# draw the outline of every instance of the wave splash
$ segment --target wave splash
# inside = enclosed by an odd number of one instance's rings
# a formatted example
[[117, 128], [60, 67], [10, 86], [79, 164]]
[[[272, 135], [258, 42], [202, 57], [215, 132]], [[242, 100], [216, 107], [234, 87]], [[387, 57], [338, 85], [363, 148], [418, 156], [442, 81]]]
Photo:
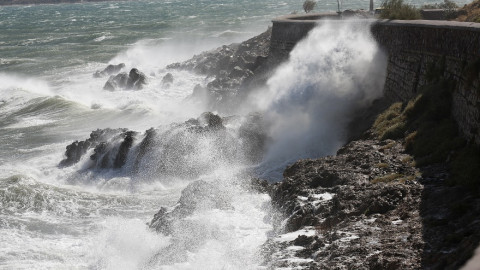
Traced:
[[308, 37], [298, 43], [291, 53], [288, 61], [279, 67], [267, 83], [267, 87], [261, 89], [252, 94], [248, 106], [265, 111], [265, 118], [272, 123], [269, 133], [273, 141], [259, 170], [263, 177], [278, 181], [281, 177], [281, 172], [286, 165], [302, 158], [313, 158], [334, 154], [347, 139], [348, 125], [358, 110], [367, 106], [381, 96], [386, 70], [386, 58], [371, 36], [369, 23], [365, 21], [324, 21], [309, 33]]

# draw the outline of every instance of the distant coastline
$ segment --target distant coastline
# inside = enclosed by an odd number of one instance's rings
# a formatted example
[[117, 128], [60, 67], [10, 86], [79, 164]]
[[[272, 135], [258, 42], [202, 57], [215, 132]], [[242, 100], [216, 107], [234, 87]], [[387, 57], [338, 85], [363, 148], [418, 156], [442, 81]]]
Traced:
[[0, 0], [0, 6], [22, 5], [31, 5], [50, 4], [54, 4], [73, 3], [80, 3], [97, 2], [116, 1], [118, 0]]

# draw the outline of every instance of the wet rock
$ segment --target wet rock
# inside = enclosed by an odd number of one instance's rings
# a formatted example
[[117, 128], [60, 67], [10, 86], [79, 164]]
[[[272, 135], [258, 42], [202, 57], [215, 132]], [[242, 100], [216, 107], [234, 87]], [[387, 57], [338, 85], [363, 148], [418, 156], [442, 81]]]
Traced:
[[[283, 222], [277, 224], [279, 230], [289, 232], [305, 230], [314, 232], [313, 236], [300, 235], [292, 241], [279, 244], [277, 240], [267, 243], [268, 247], [266, 258], [268, 267], [274, 269], [282, 266], [299, 269], [413, 269], [421, 268], [423, 243], [421, 230], [412, 230], [412, 227], [421, 228], [422, 224], [419, 212], [422, 185], [417, 182], [418, 169], [403, 161], [409, 159], [400, 143], [393, 141], [385, 143], [374, 140], [352, 141], [338, 151], [338, 155], [316, 159], [301, 160], [288, 167], [284, 173], [284, 180], [272, 186], [270, 190], [273, 205], [284, 214]], [[288, 246], [300, 246], [305, 247], [294, 253], [288, 251]], [[409, 213], [407, 222], [401, 219], [405, 212]], [[297, 258], [309, 259], [308, 263]]]
[[112, 168], [117, 169], [122, 167], [125, 163], [130, 149], [133, 143], [134, 137], [138, 134], [133, 131], [129, 131], [125, 129], [121, 129], [119, 133], [116, 134], [108, 139], [101, 142], [94, 147], [94, 152], [89, 158], [95, 163], [91, 168], [103, 169]]
[[122, 72], [114, 76], [111, 76], [105, 84], [103, 88], [104, 90], [113, 91], [117, 90], [118, 89], [124, 89], [126, 88], [129, 77], [127, 73]]
[[277, 63], [267, 60], [269, 51], [271, 31], [271, 27], [267, 31], [242, 43], [238, 44], [225, 45], [214, 50], [202, 53], [184, 62], [171, 64], [166, 68], [173, 69], [180, 69], [189, 70], [215, 78], [208, 84], [206, 88], [209, 93], [204, 96], [208, 97], [207, 106], [216, 110], [220, 108], [227, 110], [233, 104], [238, 103], [237, 98], [243, 98], [254, 85], [257, 86], [266, 81], [267, 76], [263, 76], [271, 70]]
[[130, 70], [126, 87], [128, 89], [138, 90], [143, 88], [144, 84], [145, 86], [147, 82], [146, 76], [136, 68], [134, 68]]
[[103, 88], [105, 90], [112, 91], [125, 89], [123, 90], [138, 90], [142, 89], [145, 84], [147, 83], [147, 79], [145, 75], [137, 69], [133, 67], [128, 74], [123, 72], [118, 74], [114, 76], [111, 76], [105, 84]]
[[60, 162], [59, 166], [61, 167], [70, 166], [78, 162], [81, 158], [89, 149], [97, 147], [97, 145], [101, 143], [109, 140], [113, 137], [125, 131], [124, 129], [110, 129], [99, 129], [92, 131], [89, 138], [84, 141], [76, 141], [66, 147], [66, 151], [65, 154], [66, 158]]
[[116, 168], [120, 168], [124, 166], [122, 165], [125, 165], [129, 151], [132, 146], [133, 145], [135, 132], [131, 131], [129, 131], [125, 133], [125, 137], [123, 141], [120, 145], [115, 159], [113, 167]]
[[198, 122], [202, 125], [205, 125], [210, 128], [215, 129], [224, 129], [223, 122], [222, 118], [219, 116], [210, 112], [205, 112], [198, 118]]
[[181, 196], [173, 210], [169, 211], [164, 206], [155, 214], [153, 219], [149, 224], [150, 228], [167, 235], [171, 234], [174, 228], [171, 228], [178, 222], [182, 222], [182, 220], [193, 214], [195, 210], [200, 208], [207, 209], [229, 209], [232, 207], [226, 194], [222, 191], [218, 185], [201, 180], [189, 184], [182, 192]]
[[116, 65], [109, 64], [104, 70], [100, 71], [96, 71], [93, 75], [96, 79], [97, 78], [108, 76], [119, 73], [125, 66], [124, 62]]
[[173, 75], [171, 73], [167, 73], [162, 79], [162, 84], [166, 85], [167, 84], [172, 84], [174, 80]]

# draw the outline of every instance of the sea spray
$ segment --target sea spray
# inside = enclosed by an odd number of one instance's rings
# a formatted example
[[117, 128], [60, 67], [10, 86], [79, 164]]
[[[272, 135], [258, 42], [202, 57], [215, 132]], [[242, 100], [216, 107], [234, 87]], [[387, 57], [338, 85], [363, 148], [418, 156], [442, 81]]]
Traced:
[[268, 81], [267, 86], [254, 92], [248, 105], [265, 112], [265, 116], [271, 124], [269, 133], [273, 140], [264, 160], [258, 170], [265, 177], [275, 180], [281, 179], [281, 170], [288, 164], [300, 158], [313, 158], [333, 154], [345, 141], [347, 134], [347, 126], [358, 109], [368, 105], [375, 99], [381, 96], [386, 67], [386, 58], [370, 35], [370, 22], [363, 20], [354, 20], [350, 21], [322, 21], [305, 39], [298, 43], [290, 54], [288, 61], [279, 67]]

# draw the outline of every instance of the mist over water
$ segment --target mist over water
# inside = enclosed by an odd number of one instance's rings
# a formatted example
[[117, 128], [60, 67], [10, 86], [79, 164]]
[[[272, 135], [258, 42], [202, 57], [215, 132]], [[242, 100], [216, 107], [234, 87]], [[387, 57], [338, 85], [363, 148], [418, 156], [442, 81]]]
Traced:
[[[334, 153], [345, 140], [346, 127], [354, 112], [380, 95], [385, 62], [369, 34], [369, 24], [356, 22], [337, 24], [323, 23], [294, 49], [288, 62], [277, 69], [265, 88], [255, 90], [246, 104], [240, 104], [238, 110], [245, 113], [225, 122], [225, 130], [219, 131], [227, 139], [219, 141], [216, 135], [198, 134], [179, 124], [204, 112], [204, 104], [183, 102], [197, 84], [205, 85], [212, 79], [185, 71], [165, 70], [166, 65], [220, 45], [244, 40], [265, 30], [271, 18], [299, 9], [298, 1], [273, 1], [240, 3], [233, 1], [133, 1], [54, 6], [0, 7], [0, 25], [9, 30], [0, 32], [0, 142], [0, 256], [0, 268], [12, 269], [260, 269], [259, 248], [271, 231], [269, 196], [249, 191], [243, 184], [254, 175], [278, 181], [284, 167], [299, 158], [316, 157]], [[76, 140], [84, 140], [97, 128], [126, 128], [138, 133], [123, 169], [117, 170], [94, 165], [89, 157], [95, 152], [91, 148], [75, 166], [59, 167], [67, 145]], [[192, 214], [176, 222], [170, 235], [153, 232], [146, 224], [162, 206], [172, 211], [188, 184], [205, 182], [221, 200], [201, 200]], [[92, 74], [110, 64], [126, 63], [125, 72], [135, 67], [145, 73], [149, 83], [143, 90], [110, 92], [102, 89], [107, 78], [93, 78]], [[240, 130], [250, 112], [262, 112], [270, 141], [264, 159], [254, 162], [245, 157]], [[151, 126], [158, 132], [153, 145], [140, 159], [135, 154]], [[160, 82], [167, 72], [173, 73], [174, 81], [168, 88]], [[112, 141], [112, 148], [118, 147], [119, 141]], [[321, 10], [336, 9], [325, 6]]]

